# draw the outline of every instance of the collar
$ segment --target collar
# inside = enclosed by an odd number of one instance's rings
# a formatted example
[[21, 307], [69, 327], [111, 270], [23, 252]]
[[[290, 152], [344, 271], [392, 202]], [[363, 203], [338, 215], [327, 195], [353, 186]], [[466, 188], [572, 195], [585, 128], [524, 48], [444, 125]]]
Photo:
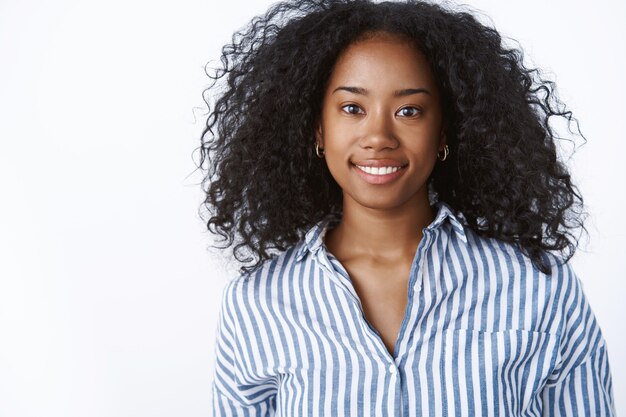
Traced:
[[[303, 241], [296, 254], [296, 261], [300, 261], [305, 256], [307, 251], [313, 253], [317, 251], [323, 244], [324, 237], [333, 220], [332, 216], [327, 216], [311, 227], [306, 233]], [[446, 202], [440, 201], [433, 206], [438, 210], [434, 220], [425, 228], [431, 230], [440, 227], [446, 219], [450, 222], [454, 231], [463, 242], [467, 243], [467, 238], [463, 224], [460, 218], [462, 214], [458, 215], [454, 214], [453, 210]]]

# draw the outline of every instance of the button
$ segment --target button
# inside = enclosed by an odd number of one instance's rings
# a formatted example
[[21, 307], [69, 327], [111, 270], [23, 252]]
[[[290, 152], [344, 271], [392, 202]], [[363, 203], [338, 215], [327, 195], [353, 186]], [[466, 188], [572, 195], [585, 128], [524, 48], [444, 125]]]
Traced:
[[389, 371], [391, 374], [395, 374], [397, 371], [396, 365], [394, 364], [390, 364], [389, 367]]

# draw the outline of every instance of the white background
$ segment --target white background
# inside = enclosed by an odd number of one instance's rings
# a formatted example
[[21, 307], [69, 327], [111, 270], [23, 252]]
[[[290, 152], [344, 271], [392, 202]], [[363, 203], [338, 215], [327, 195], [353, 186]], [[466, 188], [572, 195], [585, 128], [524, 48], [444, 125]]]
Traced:
[[[268, 7], [272, 2], [232, 0], [222, 3], [193, 0], [173, 2], [113, 0], [102, 2], [68, 0], [0, 0], [0, 417], [208, 416], [219, 296], [232, 273], [216, 254], [206, 250], [212, 241], [197, 213], [202, 197], [192, 152], [198, 145], [204, 121], [203, 89], [209, 84], [203, 64], [218, 65], [221, 46], [230, 41], [232, 33]], [[591, 239], [580, 248], [573, 261], [608, 344], [618, 411], [626, 412], [626, 373], [624, 301], [626, 275], [624, 182], [626, 175], [624, 135], [626, 54], [626, 3], [615, 1], [586, 2], [558, 1], [472, 1], [468, 4], [487, 13], [501, 32], [519, 40], [531, 62], [555, 76], [561, 97], [579, 120], [589, 143], [579, 148], [570, 163], [591, 215], [588, 223]]]

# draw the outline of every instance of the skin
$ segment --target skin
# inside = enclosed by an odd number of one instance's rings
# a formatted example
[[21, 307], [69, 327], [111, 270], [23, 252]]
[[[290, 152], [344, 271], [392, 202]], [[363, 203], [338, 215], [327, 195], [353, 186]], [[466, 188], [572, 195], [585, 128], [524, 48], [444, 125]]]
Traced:
[[[345, 267], [360, 298], [366, 318], [380, 333], [382, 339], [392, 356], [407, 302], [407, 290], [410, 268], [422, 235], [422, 229], [434, 221], [434, 212], [429, 203], [427, 181], [437, 161], [437, 152], [443, 149], [446, 140], [443, 127], [439, 92], [427, 60], [419, 50], [406, 41], [393, 35], [381, 33], [374, 37], [352, 44], [337, 60], [324, 95], [322, 110], [316, 129], [316, 139], [324, 151], [326, 163], [332, 175], [343, 191], [343, 214], [341, 222], [324, 236], [326, 247]], [[401, 176], [386, 184], [369, 184], [361, 178], [352, 162], [383, 158], [390, 158], [408, 165]], [[393, 91], [412, 88], [429, 91], [394, 98]], [[341, 86], [361, 87], [370, 91], [367, 95], [336, 89]]]

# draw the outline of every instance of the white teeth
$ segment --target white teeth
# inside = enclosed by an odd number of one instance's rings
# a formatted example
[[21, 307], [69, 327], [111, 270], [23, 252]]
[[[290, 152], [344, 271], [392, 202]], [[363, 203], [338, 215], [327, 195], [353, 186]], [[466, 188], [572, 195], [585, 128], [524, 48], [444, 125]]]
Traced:
[[356, 165], [358, 168], [365, 172], [369, 174], [378, 175], [384, 175], [396, 172], [402, 168], [400, 167], [372, 167], [360, 166]]

